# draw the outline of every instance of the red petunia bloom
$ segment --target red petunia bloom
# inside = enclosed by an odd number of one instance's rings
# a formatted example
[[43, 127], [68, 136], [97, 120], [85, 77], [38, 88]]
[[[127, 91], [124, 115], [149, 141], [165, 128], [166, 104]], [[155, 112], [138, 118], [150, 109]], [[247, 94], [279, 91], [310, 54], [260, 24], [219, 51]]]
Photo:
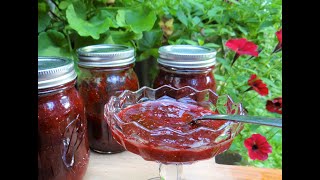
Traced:
[[255, 74], [253, 74], [248, 81], [248, 85], [251, 86], [248, 90], [245, 91], [254, 90], [257, 92], [262, 96], [268, 95], [268, 89], [266, 85], [261, 79], [257, 78], [257, 75]]
[[244, 142], [245, 147], [249, 150], [248, 151], [249, 156], [252, 160], [256, 160], [257, 159], [263, 161], [267, 159], [268, 158], [268, 154], [272, 152], [272, 148], [270, 144], [268, 143], [266, 138], [263, 136], [259, 134], [254, 134], [249, 138], [247, 138]]
[[278, 52], [282, 50], [282, 27], [280, 30], [275, 33], [279, 42], [278, 43], [273, 52], [274, 53]]
[[272, 100], [267, 100], [266, 107], [266, 109], [270, 112], [279, 113], [277, 114], [282, 114], [282, 97], [277, 97], [279, 98], [276, 98]]
[[258, 46], [252, 42], [247, 40], [248, 39], [242, 38], [238, 38], [240, 39], [231, 39], [226, 42], [226, 46], [236, 52], [236, 53], [232, 62], [231, 65], [233, 65], [233, 64], [238, 57], [242, 55], [249, 55], [257, 57], [259, 53], [258, 50]]
[[282, 27], [280, 30], [276, 32], [276, 35], [281, 46], [282, 46]]

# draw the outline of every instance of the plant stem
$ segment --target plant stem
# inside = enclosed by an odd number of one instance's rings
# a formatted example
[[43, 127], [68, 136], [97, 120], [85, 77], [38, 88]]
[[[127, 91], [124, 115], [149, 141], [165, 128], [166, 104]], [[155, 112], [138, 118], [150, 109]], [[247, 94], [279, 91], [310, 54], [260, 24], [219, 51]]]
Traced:
[[[65, 28], [64, 33], [67, 38], [69, 50], [69, 51], [72, 56], [73, 49], [72, 48], [71, 41], [68, 30], [66, 30]], [[73, 59], [73, 56], [70, 57]]]
[[[227, 77], [220, 90], [220, 93], [218, 94], [223, 94], [223, 91], [226, 85], [228, 80], [230, 77], [229, 72], [228, 74], [229, 76]], [[226, 70], [226, 72], [227, 72], [227, 71]]]
[[241, 98], [240, 102], [243, 102], [243, 100], [247, 94], [248, 93], [244, 93], [243, 97]]
[[[221, 87], [220, 92], [219, 94], [223, 94], [223, 91], [225, 87], [227, 84], [228, 80], [231, 76], [231, 75], [227, 69], [225, 69], [225, 71], [227, 74], [228, 75], [225, 81]], [[219, 67], [222, 67], [222, 63], [221, 66]]]
[[256, 95], [246, 101], [250, 101], [250, 100], [255, 98], [260, 94], [256, 94]]
[[240, 85], [234, 88], [236, 89], [240, 88], [248, 84], [245, 83], [241, 85]]
[[267, 141], [270, 141], [280, 130], [279, 128], [272, 136], [267, 139]]
[[267, 134], [271, 132], [271, 130], [272, 132], [274, 128], [270, 128], [267, 132], [264, 133]]
[[60, 12], [62, 10], [60, 9], [58, 4], [53, 0], [50, 0], [56, 7]]
[[65, 24], [66, 21], [53, 12], [54, 11], [49, 10], [50, 14], [51, 14], [56, 18]]

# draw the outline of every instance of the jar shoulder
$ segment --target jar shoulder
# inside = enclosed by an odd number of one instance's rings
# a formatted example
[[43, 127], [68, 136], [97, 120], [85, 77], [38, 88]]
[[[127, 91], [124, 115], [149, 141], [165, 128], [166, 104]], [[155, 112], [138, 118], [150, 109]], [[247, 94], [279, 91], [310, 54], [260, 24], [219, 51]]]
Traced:
[[77, 85], [81, 92], [85, 89], [89, 89], [95, 91], [108, 91], [108, 89], [130, 89], [134, 90], [138, 88], [139, 84], [138, 78], [136, 74], [131, 67], [128, 69], [120, 71], [101, 71], [87, 70], [83, 70], [80, 74], [78, 78]]
[[84, 112], [84, 105], [79, 93], [75, 87], [73, 87], [66, 90], [59, 92], [51, 94], [39, 96], [38, 99], [38, 118], [42, 119], [59, 118], [68, 114], [75, 114], [79, 113], [80, 114]]
[[155, 88], [159, 87], [163, 85], [170, 85], [177, 88], [180, 88], [184, 86], [190, 86], [195, 88], [199, 90], [207, 89], [211, 89], [215, 90], [216, 88], [216, 82], [215, 80], [213, 71], [208, 72], [204, 73], [191, 73], [193, 72], [187, 73], [179, 73], [162, 71], [160, 70], [153, 82], [153, 87]]

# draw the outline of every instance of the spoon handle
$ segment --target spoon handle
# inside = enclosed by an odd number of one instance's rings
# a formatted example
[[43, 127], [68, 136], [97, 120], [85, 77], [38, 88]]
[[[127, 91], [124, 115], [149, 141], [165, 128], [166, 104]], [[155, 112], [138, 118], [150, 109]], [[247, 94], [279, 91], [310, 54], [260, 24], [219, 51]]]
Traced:
[[218, 114], [216, 115], [205, 115], [200, 117], [193, 120], [193, 122], [195, 122], [199, 120], [226, 120], [242, 122], [247, 123], [263, 125], [278, 127], [282, 128], [282, 118], [276, 118], [260, 117], [254, 116], [236, 115], [224, 115]]

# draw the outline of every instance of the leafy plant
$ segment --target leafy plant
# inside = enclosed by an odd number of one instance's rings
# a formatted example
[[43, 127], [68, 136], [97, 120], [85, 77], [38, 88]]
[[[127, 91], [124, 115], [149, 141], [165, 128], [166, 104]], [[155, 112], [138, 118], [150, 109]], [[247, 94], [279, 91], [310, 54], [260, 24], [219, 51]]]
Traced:
[[[217, 50], [217, 64], [214, 72], [218, 85], [217, 94], [229, 94], [235, 102], [241, 102], [250, 115], [277, 117], [281, 116], [266, 110], [266, 101], [282, 96], [282, 52], [272, 53], [278, 42], [275, 33], [281, 28], [282, 10], [282, 0], [276, 0], [213, 0], [209, 1], [205, 0], [38, 0], [38, 56], [46, 55], [67, 57], [77, 61], [75, 49], [88, 45], [106, 43], [125, 44], [135, 48], [137, 62], [158, 58], [158, 48], [163, 45], [172, 44], [184, 44], [199, 45], [213, 48]], [[282, 130], [263, 126], [247, 125], [236, 139], [229, 151], [239, 153], [242, 157], [240, 164], [247, 164], [262, 167], [282, 168]], [[266, 136], [273, 150], [266, 161], [251, 160], [243, 143], [246, 138], [250, 137], [254, 132]], [[225, 45], [227, 41], [236, 38], [244, 38], [255, 43], [258, 47], [259, 57], [242, 56], [231, 66], [235, 53]], [[267, 86], [270, 92], [265, 96], [261, 96], [255, 91], [246, 91], [249, 87], [247, 82], [252, 74], [256, 74]], [[154, 67], [150, 67], [148, 73], [154, 76], [158, 70]]]

